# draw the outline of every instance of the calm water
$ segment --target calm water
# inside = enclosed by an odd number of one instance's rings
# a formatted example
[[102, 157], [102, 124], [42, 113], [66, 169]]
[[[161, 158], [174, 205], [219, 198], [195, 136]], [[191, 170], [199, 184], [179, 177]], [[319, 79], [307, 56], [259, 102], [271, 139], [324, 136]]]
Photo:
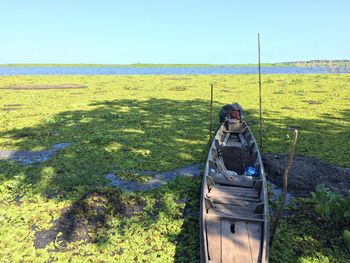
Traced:
[[[203, 67], [183, 68], [167, 68], [163, 67], [155, 68], [138, 68], [126, 67], [124, 68], [100, 67], [24, 67], [0, 67], [0, 75], [4, 76], [9, 75], [179, 75], [192, 74], [196, 75], [221, 74], [257, 74], [259, 70], [255, 67]], [[350, 68], [343, 68], [331, 69], [327, 67], [262, 67], [261, 72], [264, 74], [320, 74], [343, 73], [350, 73]]]

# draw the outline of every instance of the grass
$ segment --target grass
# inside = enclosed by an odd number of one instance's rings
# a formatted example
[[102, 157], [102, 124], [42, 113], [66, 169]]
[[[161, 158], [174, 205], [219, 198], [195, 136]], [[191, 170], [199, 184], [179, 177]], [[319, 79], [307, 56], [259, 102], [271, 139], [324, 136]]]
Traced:
[[[0, 149], [37, 150], [46, 149], [57, 143], [70, 142], [70, 146], [46, 162], [25, 167], [13, 161], [0, 160], [0, 261], [64, 261], [114, 261], [197, 262], [199, 254], [198, 211], [201, 178], [178, 178], [174, 181], [157, 189], [142, 193], [127, 193], [111, 189], [107, 185], [106, 174], [113, 172], [127, 179], [142, 180], [137, 172], [141, 170], [163, 171], [205, 161], [208, 147], [208, 140], [210, 83], [214, 83], [214, 112], [218, 113], [221, 105], [234, 101], [239, 102], [245, 110], [245, 115], [254, 132], [258, 133], [258, 108], [257, 75], [214, 76], [189, 75], [179, 76], [0, 76], [1, 87], [42, 84], [82, 84], [88, 87], [80, 89], [17, 90], [1, 89], [0, 102]], [[350, 128], [349, 123], [350, 75], [269, 75], [263, 78], [264, 142], [263, 152], [283, 153], [289, 150], [291, 129], [297, 126], [300, 130], [298, 154], [313, 156], [332, 164], [349, 167]], [[321, 229], [322, 222], [313, 223], [313, 215], [300, 212], [298, 220], [285, 219], [271, 251], [271, 262], [280, 262], [287, 258], [302, 262], [346, 262], [346, 255], [335, 231], [326, 237], [335, 240], [333, 245], [318, 244], [310, 248], [307, 244], [318, 241], [317, 229]], [[309, 205], [301, 205], [299, 211], [309, 211]], [[75, 222], [81, 228], [70, 229], [70, 222]], [[285, 252], [280, 255], [282, 243]], [[309, 229], [311, 233], [302, 234]]]

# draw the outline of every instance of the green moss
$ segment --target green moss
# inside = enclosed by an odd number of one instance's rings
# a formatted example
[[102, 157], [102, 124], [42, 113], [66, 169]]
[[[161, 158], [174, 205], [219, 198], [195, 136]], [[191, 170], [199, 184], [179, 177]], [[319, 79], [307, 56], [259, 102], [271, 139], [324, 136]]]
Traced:
[[[43, 261], [141, 261], [170, 262], [198, 261], [199, 251], [198, 219], [200, 178], [180, 178], [155, 190], [137, 194], [122, 194], [126, 204], [132, 200], [134, 195], [140, 196], [146, 204], [143, 212], [130, 217], [110, 215], [107, 224], [94, 230], [95, 242], [71, 242], [63, 250], [59, 234], [55, 241], [43, 248], [35, 249], [34, 245], [38, 231], [51, 229], [67, 208], [75, 204], [87, 193], [107, 186], [106, 173], [115, 172], [124, 178], [143, 181], [137, 171], [144, 170], [162, 171], [206, 161], [208, 142], [210, 83], [214, 83], [214, 112], [217, 113], [222, 105], [234, 101], [239, 102], [245, 110], [246, 118], [254, 133], [258, 134], [258, 100], [257, 75], [182, 76], [0, 76], [1, 86], [73, 83], [87, 85], [84, 89], [44, 90], [21, 90], [1, 89], [0, 101], [0, 149], [37, 150], [47, 149], [56, 143], [71, 142], [70, 146], [43, 163], [29, 166], [24, 166], [13, 161], [0, 160], [0, 248], [2, 261], [34, 261], [39, 258]], [[350, 166], [347, 154], [350, 146], [349, 125], [350, 113], [348, 107], [350, 95], [349, 75], [269, 75], [263, 84], [264, 145], [263, 152], [287, 153], [290, 145], [290, 127], [300, 128], [300, 140], [298, 144], [298, 154], [314, 156], [326, 162], [343, 166]], [[300, 225], [291, 226], [288, 221], [283, 224], [271, 250], [272, 260], [281, 261], [289, 258], [312, 263], [326, 256], [332, 263], [344, 257], [336, 251], [342, 248], [335, 236], [328, 236], [336, 245], [324, 248], [313, 233], [301, 232], [313, 223], [300, 214]], [[8, 111], [1, 110], [12, 104], [22, 104], [16, 110]]]

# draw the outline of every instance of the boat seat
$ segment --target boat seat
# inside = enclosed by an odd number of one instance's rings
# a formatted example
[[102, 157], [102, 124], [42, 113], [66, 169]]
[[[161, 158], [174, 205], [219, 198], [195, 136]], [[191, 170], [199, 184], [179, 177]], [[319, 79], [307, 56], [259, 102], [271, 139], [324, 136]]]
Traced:
[[215, 173], [211, 173], [210, 175], [214, 181], [215, 183], [223, 185], [235, 186], [242, 187], [246, 187], [250, 188], [254, 186], [256, 180], [254, 179], [256, 178], [245, 176], [237, 176], [233, 178], [232, 179], [232, 180], [226, 178], [223, 174], [217, 172]]
[[232, 214], [225, 214], [216, 210], [213, 208], [209, 208], [206, 213], [205, 216], [206, 219], [212, 219], [212, 218], [216, 219], [220, 219], [225, 220], [223, 219], [236, 220], [241, 220], [255, 222], [264, 222], [263, 216], [265, 216], [263, 214], [259, 214], [255, 215], [252, 217], [246, 217], [245, 215], [239, 214], [236, 215]]
[[255, 209], [260, 203], [260, 200], [258, 199], [246, 200], [242, 199], [238, 199], [235, 197], [229, 197], [225, 196], [223, 197], [215, 196], [215, 195], [208, 198], [212, 203], [223, 204], [230, 204], [234, 205], [241, 206], [251, 207]]
[[207, 197], [211, 198], [212, 197], [230, 198], [241, 199], [249, 201], [258, 201], [260, 200], [259, 195], [259, 191], [257, 191], [252, 188], [237, 187], [231, 186], [211, 185], [208, 194], [207, 192]]
[[261, 218], [262, 220], [262, 213], [257, 213], [255, 212], [257, 207], [259, 207], [258, 205], [245, 207], [237, 205], [229, 204], [215, 203], [216, 202], [213, 203], [214, 207], [208, 209], [208, 214], [214, 212], [213, 209], [217, 213], [230, 216], [237, 218]]

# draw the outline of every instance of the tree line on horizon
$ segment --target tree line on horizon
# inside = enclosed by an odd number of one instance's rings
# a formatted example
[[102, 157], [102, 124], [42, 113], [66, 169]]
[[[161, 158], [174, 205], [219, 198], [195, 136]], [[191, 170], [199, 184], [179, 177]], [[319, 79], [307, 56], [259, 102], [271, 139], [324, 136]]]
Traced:
[[334, 60], [320, 60], [316, 59], [314, 60], [302, 61], [286, 62], [282, 62], [282, 64], [294, 64], [297, 66], [319, 66], [338, 67], [350, 67], [350, 59]]

